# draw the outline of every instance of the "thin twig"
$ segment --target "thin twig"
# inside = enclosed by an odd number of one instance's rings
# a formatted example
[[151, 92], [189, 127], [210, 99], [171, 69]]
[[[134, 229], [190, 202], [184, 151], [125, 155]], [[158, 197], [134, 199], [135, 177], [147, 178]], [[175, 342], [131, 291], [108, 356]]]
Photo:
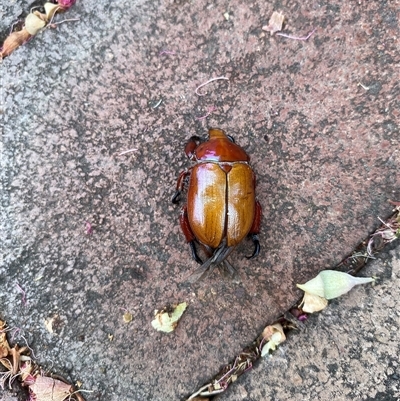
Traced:
[[364, 85], [360, 82], [356, 85], [359, 86], [361, 86], [365, 91], [366, 89], [366, 91], [370, 89], [370, 88]]
[[217, 80], [228, 80], [229, 82], [229, 78], [222, 76], [220, 77], [213, 78], [202, 84], [196, 88], [195, 93], [199, 96], [204, 96], [207, 94], [205, 93], [203, 94], [198, 92], [199, 89], [207, 85], [212, 82], [216, 81]]
[[173, 51], [163, 50], [159, 53], [159, 56], [164, 55], [173, 55], [177, 54]]
[[66, 19], [58, 22], [53, 23], [53, 25], [58, 25], [63, 23], [66, 22], [80, 21], [80, 18], [74, 18], [70, 19]]
[[27, 304], [26, 295], [26, 293], [18, 283], [17, 281], [16, 285], [18, 289], [22, 294], [22, 302], [24, 306]]
[[29, 345], [27, 339], [23, 336], [21, 334], [22, 339], [26, 342], [27, 347], [30, 351], [33, 357], [33, 358], [37, 359], [33, 350]]
[[118, 156], [124, 155], [138, 150], [139, 149], [134, 148], [118, 153]]
[[162, 98], [153, 106], [151, 107], [154, 109], [155, 109], [160, 106], [163, 100]]
[[294, 36], [278, 32], [276, 35], [284, 37], [289, 39], [301, 41], [307, 41], [313, 34], [316, 30], [316, 28], [314, 28], [307, 36], [301, 37]]

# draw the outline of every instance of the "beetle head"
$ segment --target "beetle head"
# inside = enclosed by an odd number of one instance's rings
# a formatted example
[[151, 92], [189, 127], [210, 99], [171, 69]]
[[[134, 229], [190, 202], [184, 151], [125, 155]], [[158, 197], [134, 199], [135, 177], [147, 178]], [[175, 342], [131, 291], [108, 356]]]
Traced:
[[189, 159], [193, 160], [225, 162], [229, 162], [244, 161], [248, 162], [250, 158], [244, 150], [239, 145], [235, 144], [233, 138], [225, 134], [223, 130], [216, 128], [209, 129], [209, 136], [208, 140], [201, 142], [200, 137], [191, 137], [185, 148], [185, 152]]

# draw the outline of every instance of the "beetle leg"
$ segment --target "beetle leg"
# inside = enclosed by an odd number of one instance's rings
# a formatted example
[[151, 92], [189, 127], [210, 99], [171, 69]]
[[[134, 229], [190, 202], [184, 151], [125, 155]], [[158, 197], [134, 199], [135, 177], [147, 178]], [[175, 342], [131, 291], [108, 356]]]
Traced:
[[197, 250], [195, 246], [195, 241], [193, 240], [194, 241], [190, 241], [189, 244], [191, 252], [192, 257], [197, 263], [201, 265], [203, 262], [200, 258], [197, 253]]
[[185, 147], [185, 153], [189, 159], [193, 159], [192, 158], [194, 155], [195, 150], [201, 141], [201, 138], [197, 136], [192, 136], [188, 141]]
[[187, 242], [189, 243], [190, 248], [192, 257], [197, 263], [202, 264], [203, 264], [203, 262], [198, 255], [197, 252], [195, 245], [195, 237], [191, 229], [188, 218], [187, 211], [187, 206], [184, 206], [181, 211], [179, 218], [180, 225]]
[[184, 188], [185, 184], [185, 179], [190, 175], [190, 171], [186, 170], [182, 172], [181, 172], [178, 178], [176, 187], [176, 191], [171, 200], [173, 202], [172, 203], [176, 204], [179, 203], [181, 194]]
[[262, 215], [262, 211], [260, 203], [257, 200], [256, 203], [255, 214], [252, 226], [249, 232], [249, 236], [250, 234], [254, 245], [254, 250], [251, 256], [245, 258], [250, 259], [251, 259], [259, 255], [260, 250], [260, 246], [259, 239], [258, 235], [260, 231], [261, 219]]

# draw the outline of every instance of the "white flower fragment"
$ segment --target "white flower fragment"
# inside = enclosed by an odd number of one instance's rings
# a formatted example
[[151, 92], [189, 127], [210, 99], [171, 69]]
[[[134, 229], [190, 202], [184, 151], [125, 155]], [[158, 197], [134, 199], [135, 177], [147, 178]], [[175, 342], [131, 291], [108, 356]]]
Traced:
[[269, 31], [271, 35], [282, 30], [285, 19], [285, 16], [280, 12], [274, 11], [269, 21], [267, 26], [263, 26], [261, 30]]
[[283, 343], [286, 339], [282, 326], [279, 322], [274, 324], [266, 327], [263, 331], [262, 335], [263, 339], [267, 341], [262, 348], [261, 353], [261, 358], [268, 354], [270, 350], [274, 351], [279, 344]]
[[165, 308], [160, 311], [155, 311], [155, 319], [151, 323], [154, 328], [159, 331], [166, 332], [170, 332], [174, 331], [182, 315], [187, 307], [187, 303], [183, 302], [174, 306], [172, 310], [169, 308]]
[[326, 308], [328, 304], [328, 300], [322, 297], [305, 292], [304, 295], [303, 299], [300, 305], [301, 309], [306, 313], [313, 313], [318, 312]]
[[40, 16], [42, 14], [34, 12], [36, 13], [32, 13], [28, 14], [25, 20], [25, 28], [27, 32], [31, 35], [35, 35], [41, 30], [45, 27], [46, 23]]
[[354, 286], [375, 281], [375, 279], [371, 277], [365, 278], [352, 276], [346, 273], [332, 270], [323, 270], [316, 277], [303, 284], [297, 284], [297, 287], [309, 294], [316, 295], [328, 300], [336, 298], [350, 291]]
[[58, 4], [54, 4], [49, 2], [46, 2], [44, 5], [45, 13], [48, 21], [52, 21], [51, 20], [56, 12], [59, 10], [60, 10], [60, 6]]

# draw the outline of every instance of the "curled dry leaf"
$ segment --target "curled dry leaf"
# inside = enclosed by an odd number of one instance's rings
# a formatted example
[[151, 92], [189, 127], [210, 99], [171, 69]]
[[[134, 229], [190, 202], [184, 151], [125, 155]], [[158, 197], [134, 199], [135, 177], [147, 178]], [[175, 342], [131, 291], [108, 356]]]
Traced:
[[305, 292], [304, 295], [303, 299], [300, 305], [301, 309], [302, 307], [303, 312], [310, 313], [318, 312], [324, 309], [325, 309], [328, 304], [328, 300], [322, 297]]
[[285, 19], [285, 16], [280, 12], [278, 12], [274, 11], [271, 17], [267, 26], [262, 27], [262, 30], [269, 31], [273, 36], [273, 34], [282, 30]]
[[282, 326], [279, 322], [274, 324], [266, 327], [263, 331], [262, 336], [266, 344], [262, 347], [261, 354], [262, 357], [268, 354], [270, 350], [274, 351], [279, 344], [283, 343], [286, 339]]
[[179, 320], [187, 307], [187, 303], [184, 302], [179, 304], [175, 305], [171, 308], [165, 308], [160, 311], [155, 311], [155, 319], [151, 323], [154, 328], [159, 331], [166, 332], [170, 332], [174, 331], [177, 325]]
[[5, 40], [3, 44], [3, 46], [0, 52], [0, 59], [4, 58], [8, 56], [15, 50], [29, 40], [32, 36], [26, 29], [22, 29], [21, 31], [14, 32], [9, 35]]
[[303, 290], [304, 292], [322, 297], [329, 300], [336, 298], [350, 291], [354, 286], [375, 281], [375, 279], [371, 277], [367, 278], [355, 277], [343, 272], [331, 270], [323, 270], [316, 277], [303, 284], [297, 284], [297, 287]]

